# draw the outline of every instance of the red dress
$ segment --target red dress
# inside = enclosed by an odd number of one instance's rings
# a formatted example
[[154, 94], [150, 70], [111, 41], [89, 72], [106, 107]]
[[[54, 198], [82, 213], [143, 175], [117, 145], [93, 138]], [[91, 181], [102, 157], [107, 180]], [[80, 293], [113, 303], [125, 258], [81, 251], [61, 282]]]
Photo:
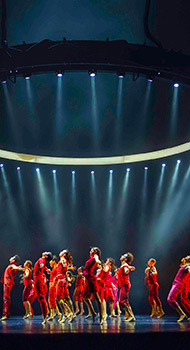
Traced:
[[131, 284], [129, 278], [129, 273], [127, 273], [126, 274], [125, 269], [128, 269], [128, 265], [126, 262], [126, 264], [121, 266], [118, 271], [118, 284], [120, 289], [119, 302], [122, 308], [125, 308], [125, 306], [129, 307], [129, 291], [131, 287]]
[[153, 306], [155, 301], [157, 306], [160, 306], [161, 304], [161, 302], [159, 298], [158, 293], [159, 285], [157, 281], [157, 271], [155, 267], [151, 267], [147, 268], [147, 280], [149, 287], [149, 301], [151, 306]]
[[65, 258], [63, 261], [59, 261], [58, 265], [57, 266], [57, 274], [54, 280], [55, 284], [57, 281], [56, 297], [58, 301], [62, 300], [69, 298], [67, 282], [66, 278], [66, 274], [68, 266], [67, 260]]
[[56, 308], [57, 304], [56, 306], [56, 283], [54, 283], [54, 280], [57, 274], [57, 266], [53, 268], [50, 275], [49, 290], [49, 295], [48, 299], [49, 307], [52, 308]]
[[90, 299], [92, 293], [96, 293], [97, 291], [97, 281], [95, 276], [93, 273], [94, 270], [97, 265], [95, 258], [92, 256], [93, 257], [89, 257], [85, 264], [83, 275], [85, 278], [85, 282], [83, 292], [83, 298], [88, 299]]
[[97, 272], [96, 276], [97, 284], [97, 290], [99, 297], [102, 303], [106, 298], [105, 291], [105, 282], [106, 274], [107, 274], [103, 269], [102, 267], [102, 269], [98, 269]]
[[14, 281], [13, 281], [16, 275], [17, 271], [17, 269], [15, 269], [12, 267], [16, 265], [13, 263], [12, 263], [8, 265], [8, 266], [5, 270], [4, 274], [1, 280], [1, 283], [3, 283], [3, 316], [11, 317], [10, 316], [10, 305], [11, 301], [10, 300], [10, 296], [11, 290], [14, 284]]
[[109, 269], [105, 277], [105, 298], [106, 302], [108, 299], [111, 303], [112, 302], [114, 301], [114, 297], [112, 285], [112, 274], [110, 269]]
[[46, 265], [45, 267], [46, 260], [47, 259], [43, 257], [39, 259], [38, 260], [34, 266], [34, 275], [33, 273], [34, 279], [34, 286], [38, 300], [40, 304], [43, 316], [44, 317], [48, 316], [47, 315], [47, 304], [45, 296], [45, 286], [43, 274], [44, 274], [44, 270], [46, 270]]
[[32, 271], [29, 269], [25, 269], [28, 271], [28, 275], [26, 278], [24, 275], [24, 287], [23, 294], [22, 298], [23, 302], [29, 301], [29, 296], [30, 298], [32, 291], [34, 294], [34, 286], [32, 278]]
[[73, 300], [76, 301], [82, 302], [83, 296], [84, 279], [84, 276], [82, 274], [78, 274], [80, 275], [77, 275], [75, 288], [73, 296]]

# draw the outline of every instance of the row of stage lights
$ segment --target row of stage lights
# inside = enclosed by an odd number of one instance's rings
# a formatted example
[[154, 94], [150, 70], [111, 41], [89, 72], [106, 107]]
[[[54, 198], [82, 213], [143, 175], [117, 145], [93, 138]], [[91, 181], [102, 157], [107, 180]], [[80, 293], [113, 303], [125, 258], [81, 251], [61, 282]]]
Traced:
[[[93, 78], [94, 77], [95, 77], [97, 73], [96, 70], [90, 70], [92, 71], [88, 71], [89, 76]], [[117, 72], [117, 76], [122, 79], [123, 78], [125, 77], [126, 73], [124, 72]], [[27, 73], [29, 74], [23, 74], [23, 77], [26, 79], [24, 80], [29, 80], [31, 77], [31, 73]], [[62, 78], [64, 73], [63, 71], [60, 71], [56, 72], [57, 77], [61, 78], [61, 76]], [[154, 78], [151, 76], [147, 76], [147, 81], [151, 83], [153, 82]], [[176, 82], [172, 85], [176, 88], [180, 87], [179, 86], [179, 83]], [[8, 79], [3, 79], [1, 82], [2, 84], [6, 84], [7, 80]], [[159, 77], [161, 73], [159, 72], [157, 74]], [[10, 74], [12, 73], [11, 71]], [[17, 70], [16, 72], [18, 72]]]
[[[53, 169], [52, 172], [53, 173], [55, 174], [57, 171], [58, 170]], [[40, 172], [40, 168], [36, 168], [36, 172]], [[76, 172], [74, 169], [73, 171], [70, 172], [74, 175]], [[177, 160], [177, 164], [180, 164], [181, 162], [181, 160]], [[109, 173], [113, 173], [115, 171], [113, 170], [109, 170]], [[21, 170], [21, 167], [18, 166], [17, 169], [18, 171]], [[162, 167], [166, 167], [166, 164], [164, 163], [163, 162]], [[148, 170], [148, 167], [146, 166], [145, 165], [144, 170]], [[129, 171], [132, 169], [128, 168], [126, 170], [127, 172], [131, 172]], [[92, 169], [91, 174], [93, 174], [96, 172], [93, 170]], [[3, 166], [4, 168], [4, 164], [0, 164], [1, 169]]]

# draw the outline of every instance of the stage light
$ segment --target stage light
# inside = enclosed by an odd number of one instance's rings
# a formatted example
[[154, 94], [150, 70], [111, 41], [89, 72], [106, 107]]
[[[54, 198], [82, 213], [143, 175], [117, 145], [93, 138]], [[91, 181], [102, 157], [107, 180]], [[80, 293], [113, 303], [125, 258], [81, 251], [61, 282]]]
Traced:
[[8, 82], [6, 80], [2, 80], [1, 83], [2, 84], [6, 84]]
[[51, 171], [54, 173], [56, 173], [56, 170]]
[[75, 174], [75, 171], [72, 171], [72, 174]]
[[125, 72], [118, 72], [117, 74], [119, 78], [124, 78], [126, 74]]
[[179, 87], [179, 83], [175, 83], [174, 86], [174, 87], [178, 88]]
[[151, 79], [147, 79], [149, 80], [147, 81], [152, 83], [154, 81]]
[[94, 70], [92, 70], [88, 72], [90, 77], [95, 77], [96, 75], [96, 71]]
[[110, 173], [113, 173], [113, 170], [110, 170]]
[[62, 77], [63, 76], [63, 72], [59, 71], [58, 73], [57, 71], [57, 77]]
[[36, 168], [36, 171], [39, 172], [41, 170], [38, 168]]
[[127, 168], [127, 172], [131, 171], [130, 170], [130, 168]]
[[0, 167], [3, 167], [4, 165], [5, 164], [0, 164]]
[[167, 165], [164, 163], [163, 162], [162, 167], [165, 167]]
[[31, 73], [24, 73], [23, 75], [26, 80], [29, 80], [31, 76]]
[[17, 170], [20, 170], [20, 167], [17, 167]]
[[148, 167], [144, 167], [145, 170], [148, 170]]
[[177, 163], [180, 164], [181, 162], [181, 160], [177, 160]]
[[94, 171], [91, 171], [91, 174], [94, 174]]
[[160, 75], [162, 73], [158, 72], [157, 74]]

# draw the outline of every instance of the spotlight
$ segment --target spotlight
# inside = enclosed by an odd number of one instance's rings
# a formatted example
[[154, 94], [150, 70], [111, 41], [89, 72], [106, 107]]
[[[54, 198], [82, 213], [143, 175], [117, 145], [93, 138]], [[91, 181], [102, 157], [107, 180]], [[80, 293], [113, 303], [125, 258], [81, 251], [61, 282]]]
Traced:
[[162, 73], [158, 72], [157, 74], [160, 75]]
[[165, 167], [167, 165], [164, 163], [163, 162], [162, 167]]
[[57, 77], [62, 77], [63, 76], [63, 72], [59, 71], [58, 73], [57, 71]]
[[127, 172], [131, 171], [130, 170], [130, 168], [127, 168]]
[[94, 171], [91, 171], [91, 174], [94, 174]]
[[124, 78], [126, 74], [125, 72], [118, 72], [117, 74], [119, 78]]
[[5, 164], [0, 164], [0, 167], [3, 167], [4, 165]]
[[181, 160], [177, 160], [177, 163], [180, 164], [181, 162]]
[[145, 170], [148, 170], [148, 167], [144, 167]]
[[95, 77], [96, 75], [96, 71], [94, 70], [92, 70], [88, 72], [90, 77]]
[[31, 73], [24, 73], [23, 75], [26, 80], [29, 80], [31, 77]]
[[4, 78], [1, 82], [1, 84], [6, 84], [7, 82]]
[[54, 173], [56, 173], [56, 170], [51, 171]]
[[36, 168], [36, 172], [39, 172], [41, 170], [38, 168]]
[[17, 170], [20, 170], [20, 167], [17, 167]]
[[174, 83], [174, 87], [178, 88], [179, 87], [179, 83]]
[[113, 170], [110, 170], [110, 173], [113, 173]]
[[75, 171], [72, 171], [72, 174], [75, 174]]
[[154, 78], [156, 77], [152, 74], [149, 74], [145, 77], [147, 77], [148, 82], [152, 83]]

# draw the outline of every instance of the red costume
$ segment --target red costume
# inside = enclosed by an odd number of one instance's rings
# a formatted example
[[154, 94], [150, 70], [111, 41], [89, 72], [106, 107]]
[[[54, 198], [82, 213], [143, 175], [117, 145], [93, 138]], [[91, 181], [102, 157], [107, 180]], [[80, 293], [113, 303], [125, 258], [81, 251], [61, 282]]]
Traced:
[[10, 317], [10, 305], [11, 301], [10, 300], [10, 296], [11, 290], [14, 284], [14, 281], [13, 281], [16, 275], [17, 271], [17, 269], [14, 269], [15, 263], [10, 263], [7, 268], [6, 268], [3, 276], [1, 280], [1, 283], [3, 283], [3, 316]]
[[116, 275], [112, 277], [112, 290], [114, 297], [114, 310], [116, 305], [116, 304], [118, 301], [118, 276]]
[[126, 263], [120, 267], [118, 271], [118, 284], [120, 289], [119, 302], [122, 308], [126, 307], [125, 306], [129, 307], [129, 291], [131, 287], [131, 284], [129, 278], [129, 267], [127, 263]]
[[[177, 302], [177, 298], [180, 293], [182, 293], [183, 290], [183, 288], [185, 292], [183, 297], [183, 293], [182, 296], [183, 301], [185, 304], [185, 300], [187, 297], [185, 289], [187, 288], [186, 285], [189, 281], [190, 279], [189, 266], [188, 264], [184, 264], [179, 270], [175, 278], [168, 296], [167, 300], [171, 307], [175, 309], [179, 307], [179, 305]], [[187, 304], [187, 299], [186, 301], [186, 306]]]
[[57, 286], [56, 295], [57, 300], [59, 301], [63, 299], [63, 301], [66, 295], [68, 296], [68, 290], [66, 277], [66, 273], [68, 268], [68, 264], [66, 259], [62, 259], [64, 260], [60, 260], [57, 266], [57, 274], [54, 280], [54, 284], [55, 283], [57, 282]]
[[53, 268], [50, 275], [49, 290], [49, 295], [48, 299], [49, 307], [52, 308], [56, 308], [57, 304], [56, 306], [56, 283], [54, 283], [54, 280], [57, 274], [57, 266]]
[[102, 303], [106, 298], [105, 291], [105, 282], [106, 274], [107, 274], [103, 269], [102, 267], [102, 269], [98, 269], [96, 274], [97, 286], [97, 290], [99, 297]]
[[85, 282], [83, 292], [83, 298], [88, 299], [90, 299], [92, 293], [96, 293], [98, 288], [97, 287], [97, 281], [95, 276], [93, 273], [94, 270], [97, 265], [96, 261], [93, 255], [90, 257], [89, 257], [85, 264], [83, 274], [85, 278]]
[[73, 296], [73, 300], [76, 301], [82, 302], [83, 296], [84, 279], [84, 276], [82, 274], [78, 274], [76, 279], [76, 283], [74, 292]]
[[43, 257], [39, 259], [38, 260], [34, 266], [34, 275], [33, 273], [34, 279], [34, 285], [37, 297], [41, 307], [42, 312], [44, 319], [47, 315], [47, 305], [45, 293], [45, 285], [44, 278], [43, 273], [44, 275], [44, 270], [47, 270], [46, 265], [45, 267], [46, 259], [47, 258]]
[[157, 281], [157, 271], [155, 267], [154, 266], [152, 267], [148, 267], [146, 271], [147, 278], [147, 282], [149, 287], [149, 301], [151, 306], [154, 306], [154, 301], [158, 307], [159, 306], [161, 305], [161, 302], [159, 298], [158, 293], [159, 285]]
[[114, 301], [114, 297], [112, 283], [112, 274], [110, 270], [110, 268], [106, 274], [105, 279], [105, 298], [106, 302], [108, 299], [110, 302]]

